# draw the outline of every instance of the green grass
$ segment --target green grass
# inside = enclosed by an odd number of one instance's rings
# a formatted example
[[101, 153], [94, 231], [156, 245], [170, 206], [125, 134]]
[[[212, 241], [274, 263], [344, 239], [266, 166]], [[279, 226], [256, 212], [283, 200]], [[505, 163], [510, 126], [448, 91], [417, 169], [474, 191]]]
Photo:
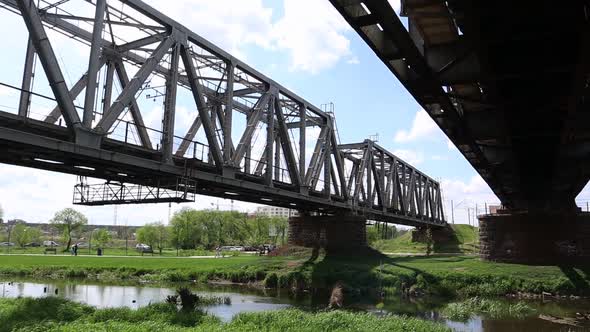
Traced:
[[537, 312], [535, 309], [523, 302], [509, 303], [496, 300], [474, 297], [461, 302], [453, 303], [448, 304], [442, 311], [443, 316], [456, 321], [467, 321], [473, 314], [478, 314], [495, 319], [508, 318], [522, 318], [533, 315]]
[[121, 257], [0, 256], [0, 275], [40, 278], [65, 278], [78, 277], [110, 281], [129, 280], [166, 281], [181, 281], [196, 280], [202, 282], [213, 280], [226, 280], [236, 282], [263, 282], [268, 288], [289, 288], [293, 289], [330, 288], [338, 281], [344, 282], [350, 289], [357, 293], [371, 292], [380, 289], [390, 293], [399, 293], [410, 290], [433, 295], [458, 296], [502, 295], [519, 292], [539, 293], [544, 292], [581, 295], [590, 294], [590, 265], [577, 267], [539, 266], [485, 262], [473, 256], [393, 257], [368, 253], [342, 256], [326, 256], [322, 254], [314, 261], [309, 261], [309, 256], [303, 252], [295, 257], [274, 257], [240, 256], [221, 259], [207, 258], [200, 259], [180, 258]]
[[0, 332], [17, 331], [58, 331], [62, 332], [77, 331], [122, 331], [127, 332], [138, 331], [216, 331], [220, 332], [245, 331], [303, 331], [436, 331], [449, 331], [449, 329], [439, 324], [412, 318], [389, 316], [380, 318], [366, 313], [356, 313], [340, 311], [309, 313], [293, 309], [256, 313], [244, 313], [237, 316], [229, 323], [222, 323], [214, 317], [209, 316], [198, 310], [186, 312], [168, 304], [154, 304], [135, 310], [125, 308], [111, 309], [99, 309], [57, 298], [49, 298], [35, 299], [24, 298], [20, 299], [0, 299]]
[[[455, 233], [456, 238], [455, 238], [443, 243], [435, 243], [433, 248], [435, 253], [474, 253], [478, 251], [478, 228], [468, 225], [459, 224], [451, 226]], [[385, 240], [379, 240], [374, 243], [373, 247], [383, 252], [392, 253], [426, 253], [426, 244], [419, 242], [413, 242], [411, 232], [407, 232], [401, 236], [393, 239]]]
[[115, 257], [55, 256], [0, 256], [0, 275], [8, 275], [47, 278], [73, 278], [77, 277], [104, 280], [132, 280], [137, 279], [159, 281], [186, 281], [193, 280], [206, 281], [216, 279], [230, 280], [236, 282], [250, 282], [264, 279], [268, 270], [275, 270], [283, 265], [284, 258], [264, 259], [254, 256], [247, 256], [227, 257], [222, 259], [208, 258], [193, 259], [189, 258]]

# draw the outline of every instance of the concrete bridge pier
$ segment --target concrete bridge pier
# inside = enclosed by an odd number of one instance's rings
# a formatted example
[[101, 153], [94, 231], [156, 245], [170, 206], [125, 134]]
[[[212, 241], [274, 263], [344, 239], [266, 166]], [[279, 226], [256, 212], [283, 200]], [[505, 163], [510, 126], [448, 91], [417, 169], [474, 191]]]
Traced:
[[479, 234], [480, 238], [480, 257], [484, 260], [503, 262], [531, 264], [546, 264], [585, 263], [590, 262], [590, 213], [576, 212], [528, 212], [502, 211], [497, 214], [483, 215], [479, 217], [480, 225]]
[[351, 213], [327, 216], [311, 216], [305, 215], [289, 218], [288, 241], [290, 245], [295, 245], [307, 247], [322, 247], [329, 251], [348, 251], [363, 248], [367, 246], [366, 231], [366, 217], [355, 215]]

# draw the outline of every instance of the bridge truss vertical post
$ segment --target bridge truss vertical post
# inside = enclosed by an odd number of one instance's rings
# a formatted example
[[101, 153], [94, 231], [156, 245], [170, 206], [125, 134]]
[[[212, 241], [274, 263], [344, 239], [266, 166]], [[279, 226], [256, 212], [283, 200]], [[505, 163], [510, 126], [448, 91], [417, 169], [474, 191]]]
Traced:
[[278, 93], [275, 88], [271, 88], [271, 94], [270, 99], [267, 110], [266, 125], [267, 129], [266, 146], [265, 153], [266, 151], [266, 157], [265, 184], [268, 186], [273, 186], [272, 180], [274, 164], [274, 154], [275, 152], [273, 148], [274, 143], [275, 125], [274, 120], [275, 98], [278, 98]]
[[298, 106], [299, 110], [299, 153], [299, 164], [300, 182], [303, 182], [306, 174], [306, 105], [300, 102]]
[[112, 95], [114, 80], [115, 68], [115, 64], [111, 61], [107, 61], [106, 65], [107, 67], [107, 71], [105, 81], [103, 86], [102, 115], [110, 108], [112, 101]]
[[172, 163], [173, 145], [174, 138], [175, 116], [177, 94], [179, 61], [180, 53], [180, 44], [176, 43], [172, 48], [170, 59], [170, 63], [169, 74], [166, 80], [166, 92], [164, 104], [163, 132], [162, 135], [162, 161], [166, 163]]
[[97, 84], [97, 73], [100, 67], [101, 43], [105, 10], [106, 6], [106, 0], [96, 0], [94, 26], [93, 24], [92, 42], [90, 46], [90, 50], [87, 79], [82, 124], [87, 128], [91, 129], [94, 116], [94, 106]]
[[234, 76], [235, 65], [230, 61], [226, 64], [227, 68], [227, 80], [225, 94], [226, 100], [225, 111], [223, 121], [224, 147], [223, 151], [225, 164], [229, 166], [234, 166], [232, 162], [232, 150], [233, 146], [232, 137], [232, 126], [233, 104]]
[[18, 115], [22, 117], [27, 117], [30, 104], [30, 96], [31, 84], [33, 76], [34, 65], [35, 57], [35, 51], [33, 43], [30, 37], [28, 39], [23, 74], [20, 97], [18, 112]]

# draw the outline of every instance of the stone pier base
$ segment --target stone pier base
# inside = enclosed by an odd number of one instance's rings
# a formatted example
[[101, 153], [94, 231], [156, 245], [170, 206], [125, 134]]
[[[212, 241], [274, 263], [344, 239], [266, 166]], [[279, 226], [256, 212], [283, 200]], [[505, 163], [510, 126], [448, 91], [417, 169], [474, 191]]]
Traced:
[[504, 262], [532, 264], [557, 264], [586, 263], [590, 262], [590, 213], [542, 213], [512, 212], [510, 213], [487, 215], [479, 217], [480, 225], [480, 257], [485, 260]]
[[336, 216], [302, 216], [289, 218], [289, 225], [288, 238], [289, 244], [308, 247], [322, 247], [328, 250], [341, 251], [353, 250], [367, 246], [366, 233], [366, 218], [354, 215], [338, 215]]

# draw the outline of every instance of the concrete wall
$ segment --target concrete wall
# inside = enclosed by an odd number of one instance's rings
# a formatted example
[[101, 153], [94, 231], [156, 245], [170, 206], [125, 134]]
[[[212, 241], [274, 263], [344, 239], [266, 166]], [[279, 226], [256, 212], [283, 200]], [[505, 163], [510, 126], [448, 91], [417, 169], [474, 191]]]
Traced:
[[486, 260], [506, 262], [540, 264], [552, 264], [590, 262], [590, 213], [542, 213], [531, 214], [525, 213], [510, 213], [480, 216], [480, 257]]

